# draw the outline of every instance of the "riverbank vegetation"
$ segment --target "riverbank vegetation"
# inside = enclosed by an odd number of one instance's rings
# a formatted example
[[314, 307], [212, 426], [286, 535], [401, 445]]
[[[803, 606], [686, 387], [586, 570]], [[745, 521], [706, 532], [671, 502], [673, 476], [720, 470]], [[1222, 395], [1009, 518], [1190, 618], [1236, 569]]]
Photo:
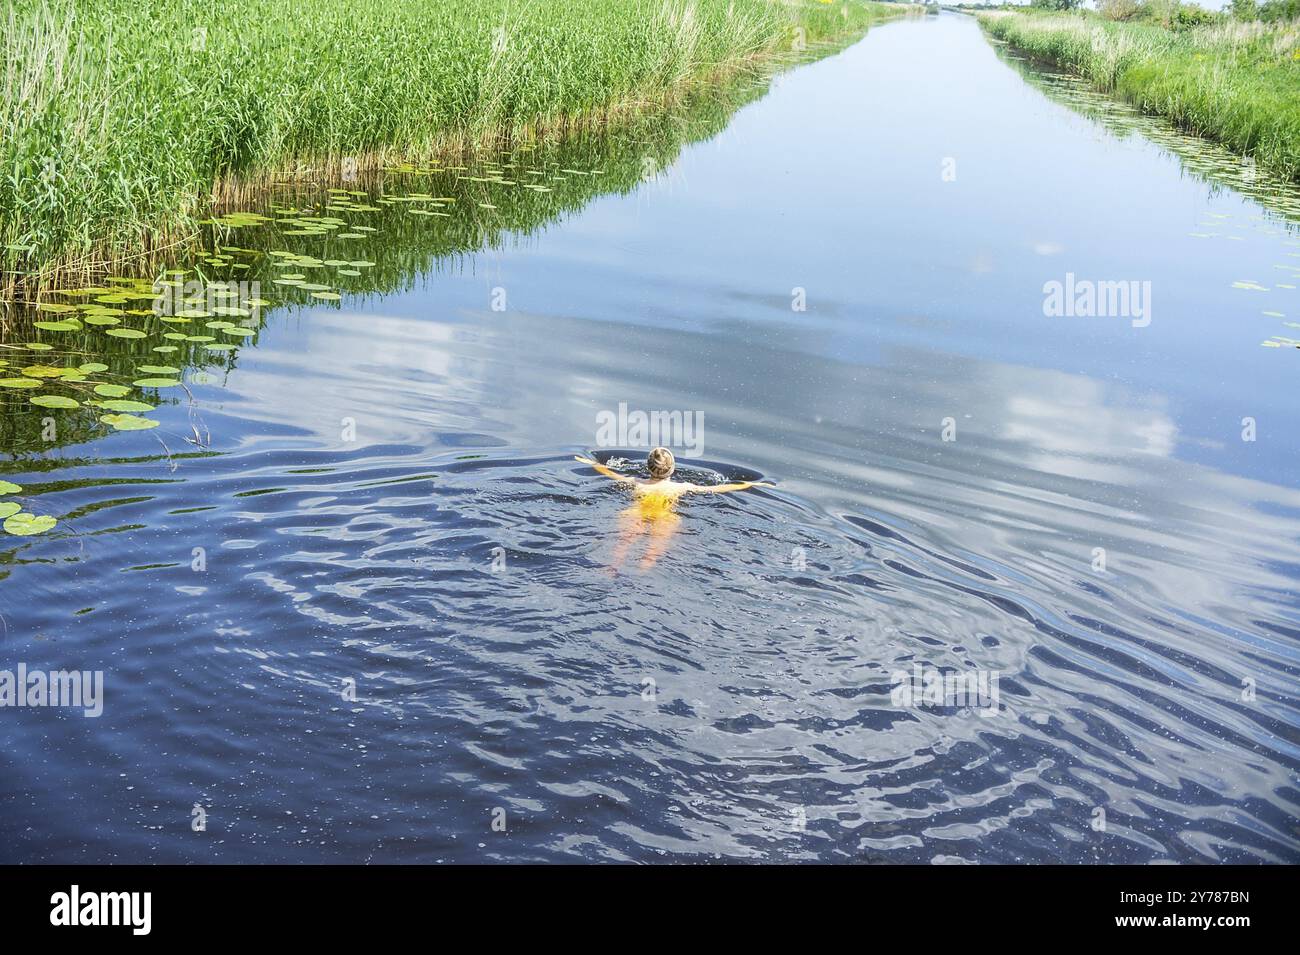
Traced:
[[992, 11], [977, 14], [988, 33], [1031, 56], [1060, 66], [1087, 78], [1095, 87], [1132, 103], [1144, 111], [1166, 117], [1184, 129], [1214, 139], [1288, 178], [1300, 179], [1300, 22], [1283, 16], [1288, 0], [1251, 5], [1236, 15], [1213, 15], [1189, 5], [1165, 2], [1143, 4], [1134, 0], [1104, 0], [1100, 13], [1028, 11]]
[[823, 42], [848, 36], [906, 8], [857, 0], [643, 0], [468, 0], [454, 5], [428, 0], [301, 0], [159, 0], [146, 4], [124, 0], [42, 0], [9, 8], [0, 24], [6, 63], [0, 95], [0, 257], [8, 285], [145, 254], [191, 236], [217, 188], [234, 180], [273, 175], [307, 162], [318, 170], [357, 172], [395, 160], [603, 123], [623, 113], [654, 107], [746, 63], [789, 55]]
[[[308, 179], [282, 183], [272, 193], [255, 186], [244, 201], [205, 224], [191, 253], [154, 277], [104, 276], [94, 285], [43, 290], [38, 305], [0, 303], [0, 454], [29, 474], [57, 471], [69, 458], [54, 449], [84, 445], [112, 431], [152, 432], [162, 424], [153, 414], [168, 405], [189, 407], [188, 424], [161, 443], [169, 465], [209, 453], [210, 436], [189, 386], [221, 381], [238, 368], [246, 349], [256, 347], [269, 319], [306, 309], [364, 308], [369, 301], [411, 290], [420, 277], [455, 265], [459, 256], [512, 244], [579, 210], [597, 196], [625, 194], [667, 176], [683, 147], [721, 132], [736, 110], [767, 92], [767, 72], [738, 74], [725, 83], [701, 85], [667, 107], [622, 116], [616, 137], [591, 129], [500, 149], [482, 148], [454, 168], [436, 159], [359, 173], [347, 189]], [[32, 492], [0, 478], [0, 536], [39, 534], [54, 528], [55, 518], [26, 511]], [[28, 482], [37, 495], [43, 482]], [[73, 523], [58, 525], [75, 534]]]

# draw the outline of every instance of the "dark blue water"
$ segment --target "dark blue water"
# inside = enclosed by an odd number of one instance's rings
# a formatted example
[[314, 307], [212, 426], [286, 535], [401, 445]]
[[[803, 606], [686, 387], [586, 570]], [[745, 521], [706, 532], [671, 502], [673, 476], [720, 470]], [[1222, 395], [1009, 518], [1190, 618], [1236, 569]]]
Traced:
[[[574, 174], [546, 167], [556, 191], [631, 163], [638, 177], [587, 193], [530, 228], [502, 227], [471, 248], [437, 239], [472, 212], [462, 194], [446, 219], [382, 205], [374, 238], [344, 240], [384, 278], [324, 278], [343, 298], [322, 302], [266, 282], [269, 307], [252, 341], [202, 364], [186, 351], [181, 388], [163, 389], [156, 430], [111, 433], [82, 412], [31, 411], [24, 392], [5, 393], [5, 478], [22, 486], [27, 509], [61, 519], [49, 534], [0, 540], [0, 668], [103, 670], [103, 716], [62, 708], [0, 708], [0, 862], [250, 862], [848, 860], [907, 862], [1299, 861], [1300, 451], [1296, 443], [1300, 258], [1293, 193], [1272, 189], [1270, 205], [1207, 178], [1158, 131], [1126, 130], [1069, 102], [1068, 82], [1027, 78], [966, 19], [947, 15], [882, 26], [846, 51], [782, 75], [768, 94], [666, 153], [630, 138]], [[628, 495], [572, 458], [600, 446], [599, 422], [620, 407], [694, 415], [700, 439], [678, 457], [773, 480], [777, 487], [686, 500], [659, 560], [619, 559]], [[1148, 318], [1046, 316], [1045, 282], [1149, 281]], [[912, 705], [896, 699], [894, 673], [996, 676], [996, 706]], [[175, 360], [154, 325], [147, 340], [104, 345], [112, 375]], [[5, 353], [11, 366], [98, 360], [81, 340], [40, 331], [52, 351]], [[227, 242], [329, 257], [314, 236], [260, 240], [248, 229]], [[420, 188], [396, 178], [361, 201]], [[57, 442], [37, 437], [43, 415], [61, 424]]]

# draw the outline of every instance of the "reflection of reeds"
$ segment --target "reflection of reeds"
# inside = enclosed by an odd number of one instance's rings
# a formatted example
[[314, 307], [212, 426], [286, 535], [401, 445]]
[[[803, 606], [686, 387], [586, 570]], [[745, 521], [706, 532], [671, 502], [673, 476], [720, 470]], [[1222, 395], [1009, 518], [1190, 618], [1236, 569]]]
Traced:
[[[238, 262], [250, 268], [238, 271], [200, 265], [208, 280], [259, 283], [259, 294], [273, 303], [258, 310], [259, 330], [272, 313], [281, 314], [301, 306], [330, 307], [294, 288], [276, 285], [275, 250], [291, 250], [323, 259], [367, 259], [375, 264], [354, 277], [323, 269], [312, 276], [346, 294], [348, 306], [365, 297], [409, 289], [431, 270], [454, 267], [462, 255], [519, 241], [588, 203], [596, 195], [628, 192], [670, 168], [683, 146], [717, 134], [737, 109], [766, 91], [767, 71], [738, 73], [728, 85], [697, 88], [670, 108], [627, 116], [617, 137], [580, 129], [564, 139], [545, 139], [503, 148], [471, 148], [443, 157], [441, 163], [362, 170], [346, 188], [366, 192], [374, 211], [337, 213], [351, 223], [379, 230], [364, 240], [284, 235], [294, 227], [276, 222], [230, 229], [215, 225], [202, 229], [202, 248], [239, 246]], [[110, 367], [87, 384], [65, 388], [55, 381], [50, 388], [80, 396], [96, 382], [131, 384], [139, 364], [160, 363], [221, 374], [234, 368], [243, 349], [256, 346], [256, 337], [236, 342], [237, 349], [217, 355], [192, 342], [175, 341], [178, 351], [161, 357], [151, 351], [169, 327], [147, 316], [130, 317], [128, 324], [149, 331], [147, 339], [116, 339], [97, 326], [62, 332], [40, 330], [32, 322], [53, 317], [25, 305], [0, 302], [0, 358], [11, 364], [0, 368], [0, 377], [18, 375], [26, 364], [75, 365], [94, 360]], [[105, 432], [92, 406], [58, 412], [57, 441], [42, 438], [43, 421], [51, 412], [29, 405], [29, 392], [0, 389], [0, 454], [25, 457], [84, 442]], [[282, 208], [323, 210], [333, 202], [328, 182], [314, 175], [295, 180], [233, 184], [215, 211]], [[487, 168], [514, 161], [518, 170], [547, 169], [546, 192], [475, 181]], [[417, 203], [379, 201], [379, 197], [402, 198], [416, 192], [451, 198], [451, 218], [416, 215]], [[143, 396], [161, 402], [186, 401], [182, 391], [169, 389]], [[88, 299], [45, 292], [42, 300], [77, 303]], [[52, 351], [32, 352], [23, 346], [31, 341], [48, 343]], [[168, 259], [165, 264], [193, 268], [194, 258]], [[465, 175], [445, 167], [471, 166]], [[559, 173], [564, 169], [583, 170], [585, 175]], [[173, 330], [202, 331], [197, 325]]]
[[663, 103], [693, 84], [752, 58], [775, 56], [788, 49], [794, 24], [812, 41], [854, 33], [893, 8], [852, 0], [830, 5], [810, 0], [784, 5], [761, 0], [472, 0], [454, 5], [425, 0], [301, 0], [164, 0], [147, 4], [124, 1], [38, 0], [10, 7], [0, 26], [6, 61], [0, 89], [0, 254], [9, 287], [34, 275], [37, 285], [57, 268], [117, 262], [186, 237], [215, 184], [301, 163], [329, 169], [346, 159], [381, 164], [400, 151], [417, 155], [528, 134], [598, 124], [638, 106]]
[[1092, 16], [1006, 13], [979, 14], [988, 33], [1031, 55], [1078, 73], [1099, 88], [1195, 133], [1215, 139], [1237, 152], [1254, 156], [1260, 164], [1290, 179], [1300, 179], [1300, 69], [1296, 62], [1300, 26], [1295, 23], [1251, 24], [1225, 23], [1175, 31], [1154, 24], [1113, 22]]

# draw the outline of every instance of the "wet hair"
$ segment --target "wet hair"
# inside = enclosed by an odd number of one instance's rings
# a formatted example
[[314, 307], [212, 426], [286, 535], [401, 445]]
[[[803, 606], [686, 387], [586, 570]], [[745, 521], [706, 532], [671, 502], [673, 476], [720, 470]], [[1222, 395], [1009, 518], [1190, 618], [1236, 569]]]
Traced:
[[668, 478], [672, 474], [675, 468], [675, 461], [671, 451], [663, 447], [657, 447], [650, 451], [647, 457], [646, 465], [652, 477], [658, 479]]

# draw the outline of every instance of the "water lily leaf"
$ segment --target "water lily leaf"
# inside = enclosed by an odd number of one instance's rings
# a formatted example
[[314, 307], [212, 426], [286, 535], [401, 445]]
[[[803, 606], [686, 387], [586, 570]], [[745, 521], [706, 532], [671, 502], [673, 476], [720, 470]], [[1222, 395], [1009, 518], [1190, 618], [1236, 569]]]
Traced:
[[79, 329], [81, 326], [79, 322], [66, 320], [62, 321], [33, 321], [34, 327], [50, 331], [70, 331]]
[[22, 487], [11, 482], [0, 480], [0, 494], [13, 494], [21, 491]]
[[181, 373], [179, 368], [167, 365], [139, 365], [137, 371], [161, 375], [172, 375]]
[[111, 414], [102, 416], [100, 420], [118, 430], [127, 431], [151, 429], [158, 426], [159, 422], [155, 420], [136, 416], [131, 414]]
[[94, 374], [108, 370], [108, 365], [97, 362], [87, 362], [79, 366], [78, 370], [85, 374]]
[[129, 339], [137, 339], [146, 337], [146, 333], [139, 330], [128, 328], [111, 328], [106, 330], [106, 334], [117, 337]]
[[43, 407], [61, 409], [71, 409], [80, 407], [80, 403], [74, 399], [65, 396], [57, 395], [37, 395], [31, 397], [29, 400], [31, 404]]
[[15, 502], [0, 501], [0, 521], [20, 512], [22, 509], [21, 505]]
[[106, 383], [95, 385], [94, 392], [102, 397], [114, 398], [120, 398], [129, 394], [131, 389], [126, 386]]
[[100, 326], [120, 324], [121, 320], [119, 317], [107, 315], [89, 314], [82, 317], [85, 324]]
[[56, 519], [47, 515], [36, 516], [25, 512], [21, 512], [11, 516], [4, 520], [3, 529], [10, 534], [17, 536], [29, 536], [45, 532], [53, 528], [57, 523]]
[[156, 410], [154, 406], [144, 402], [134, 400], [118, 399], [98, 402], [98, 406], [102, 407], [114, 412], [146, 412]]
[[333, 301], [337, 301], [341, 299], [341, 295], [339, 293], [330, 291], [314, 291], [310, 293], [312, 297], [322, 300]]
[[0, 387], [29, 389], [41, 387], [43, 383], [40, 379], [22, 377], [20, 378], [8, 378], [0, 379]]
[[160, 388], [176, 386], [180, 385], [180, 381], [172, 378], [154, 377], [148, 377], [136, 380], [132, 383], [137, 387]]

